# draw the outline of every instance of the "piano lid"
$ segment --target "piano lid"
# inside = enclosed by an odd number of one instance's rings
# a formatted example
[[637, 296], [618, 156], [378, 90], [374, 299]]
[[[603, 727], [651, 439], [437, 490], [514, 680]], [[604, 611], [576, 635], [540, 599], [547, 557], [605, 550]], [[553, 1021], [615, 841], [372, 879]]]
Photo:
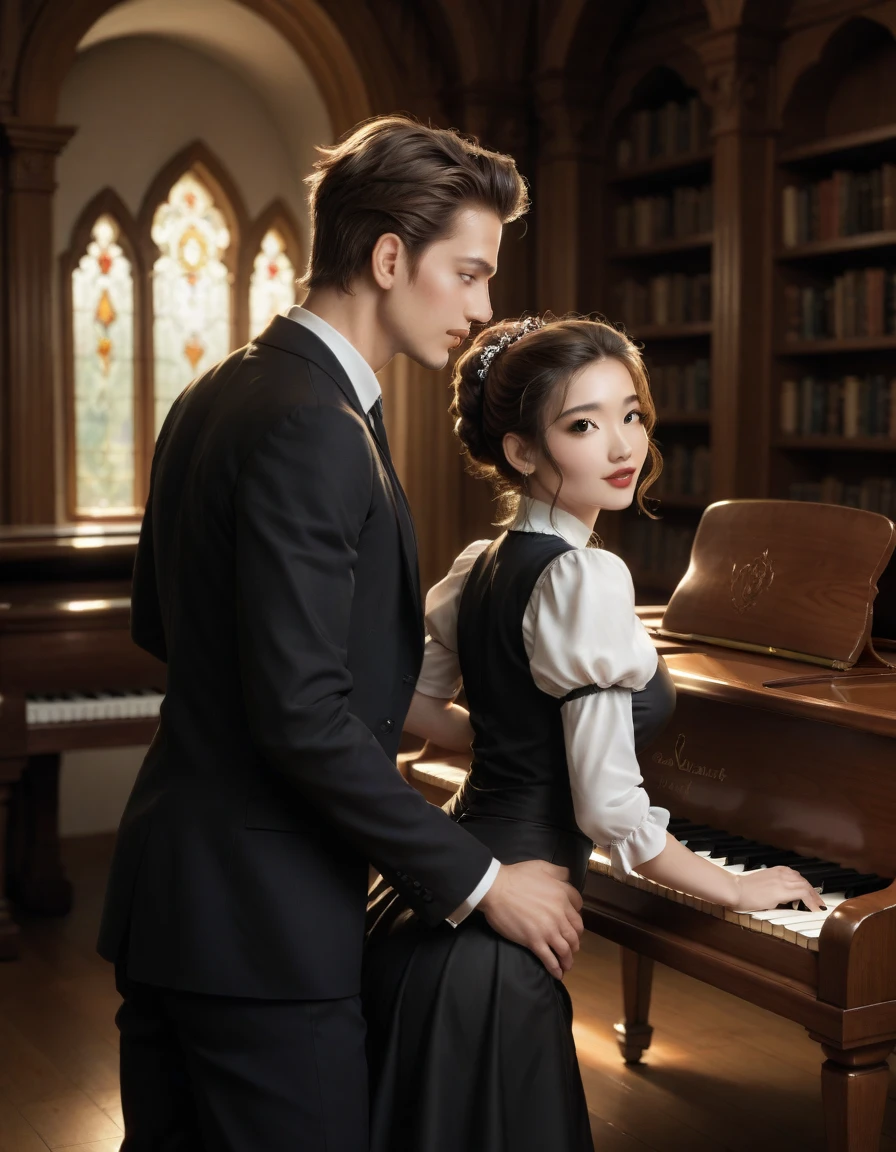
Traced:
[[707, 642], [840, 669], [851, 668], [866, 650], [875, 659], [870, 643], [872, 609], [878, 583], [896, 547], [896, 526], [883, 515], [840, 506], [773, 500], [745, 500], [714, 503], [703, 513], [694, 542], [689, 568], [665, 609], [659, 635], [679, 640]]
[[58, 585], [56, 591], [61, 595], [63, 586], [93, 582], [112, 582], [121, 585], [120, 593], [128, 594], [139, 535], [139, 525], [134, 523], [120, 524], [104, 523], [51, 526], [0, 527], [0, 602], [19, 598], [16, 591], [6, 594], [7, 589], [37, 588]]

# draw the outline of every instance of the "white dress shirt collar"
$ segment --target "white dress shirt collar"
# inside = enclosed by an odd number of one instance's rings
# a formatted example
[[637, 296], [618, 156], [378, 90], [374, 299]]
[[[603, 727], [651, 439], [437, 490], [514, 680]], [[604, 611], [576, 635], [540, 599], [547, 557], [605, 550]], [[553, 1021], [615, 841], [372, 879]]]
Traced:
[[550, 505], [534, 498], [523, 496], [520, 500], [519, 509], [510, 530], [546, 534], [558, 535], [576, 548], [586, 548], [592, 535], [591, 530], [575, 516], [559, 508], [551, 509]]
[[288, 318], [298, 323], [318, 336], [335, 356], [344, 370], [355, 392], [363, 411], [368, 414], [381, 395], [381, 389], [373, 370], [358, 350], [339, 332], [323, 319], [300, 306], [296, 305], [290, 308], [286, 314]]

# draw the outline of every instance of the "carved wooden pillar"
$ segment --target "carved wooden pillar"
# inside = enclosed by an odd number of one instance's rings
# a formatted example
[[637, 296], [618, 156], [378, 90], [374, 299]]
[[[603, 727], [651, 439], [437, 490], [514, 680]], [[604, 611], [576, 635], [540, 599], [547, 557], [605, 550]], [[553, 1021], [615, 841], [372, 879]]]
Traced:
[[56, 520], [53, 341], [54, 333], [52, 310], [53, 240], [52, 195], [55, 188], [55, 161], [75, 129], [10, 121], [3, 125], [6, 185], [4, 227], [7, 321], [7, 340], [4, 373], [5, 416], [0, 454], [4, 473], [5, 519], [11, 524], [50, 523]]
[[712, 498], [761, 496], [766, 490], [765, 466], [769, 418], [767, 407], [770, 390], [761, 384], [770, 362], [771, 316], [771, 265], [774, 242], [772, 222], [774, 135], [770, 104], [772, 41], [747, 29], [727, 28], [702, 36], [695, 44], [704, 61], [709, 82], [709, 99], [713, 113], [714, 171], [713, 326], [713, 411]]
[[583, 249], [582, 226], [584, 211], [599, 218], [602, 187], [595, 164], [585, 154], [582, 139], [585, 117], [582, 109], [574, 106], [568, 97], [563, 73], [554, 69], [536, 80], [536, 96], [540, 133], [537, 174], [534, 193], [537, 228], [537, 266], [534, 307], [560, 315], [577, 310], [591, 310], [596, 302], [581, 300], [580, 256]]
[[[479, 86], [463, 91], [464, 129], [477, 137], [483, 146], [512, 156], [534, 195], [533, 174], [531, 164], [532, 146], [528, 105], [524, 93], [506, 87], [494, 88]], [[499, 258], [499, 271], [490, 286], [494, 320], [517, 316], [540, 307], [534, 293], [535, 253], [534, 237], [538, 222], [531, 211], [526, 217], [505, 227]], [[498, 512], [489, 485], [464, 474], [460, 490], [461, 537], [464, 543], [498, 534], [494, 524]]]

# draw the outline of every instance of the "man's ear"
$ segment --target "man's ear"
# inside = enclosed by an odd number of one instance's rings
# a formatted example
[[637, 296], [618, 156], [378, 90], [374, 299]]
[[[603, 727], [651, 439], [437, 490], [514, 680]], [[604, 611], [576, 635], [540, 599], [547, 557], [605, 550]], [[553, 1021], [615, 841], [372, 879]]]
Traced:
[[394, 285], [398, 267], [404, 251], [403, 243], [398, 235], [393, 233], [384, 233], [377, 240], [371, 253], [371, 269], [374, 280], [378, 287], [385, 290], [391, 289]]
[[514, 433], [506, 433], [502, 442], [505, 457], [510, 465], [517, 471], [525, 475], [533, 470], [532, 455], [532, 447], [518, 435]]

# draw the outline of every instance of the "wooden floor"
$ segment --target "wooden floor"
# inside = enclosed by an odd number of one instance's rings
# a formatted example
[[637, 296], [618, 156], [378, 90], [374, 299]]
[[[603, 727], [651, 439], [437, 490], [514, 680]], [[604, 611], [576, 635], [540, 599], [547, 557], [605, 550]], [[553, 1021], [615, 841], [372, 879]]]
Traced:
[[[654, 1042], [641, 1068], [626, 1068], [611, 1036], [620, 1001], [616, 948], [589, 935], [568, 982], [577, 1013], [576, 1035], [597, 1152], [810, 1152], [824, 1149], [820, 1110], [819, 1051], [799, 1028], [664, 968], [656, 971], [653, 1008]], [[64, 1148], [81, 1152], [118, 1152], [122, 1129], [117, 1087], [117, 1035], [113, 1020], [117, 1002], [110, 968], [95, 955], [93, 946], [111, 840], [104, 836], [66, 842], [66, 860], [76, 888], [76, 910], [66, 921], [37, 921], [25, 926], [22, 960], [0, 965], [0, 1152], [36, 1152]], [[893, 1084], [881, 1150], [896, 1152], [896, 1090]]]

